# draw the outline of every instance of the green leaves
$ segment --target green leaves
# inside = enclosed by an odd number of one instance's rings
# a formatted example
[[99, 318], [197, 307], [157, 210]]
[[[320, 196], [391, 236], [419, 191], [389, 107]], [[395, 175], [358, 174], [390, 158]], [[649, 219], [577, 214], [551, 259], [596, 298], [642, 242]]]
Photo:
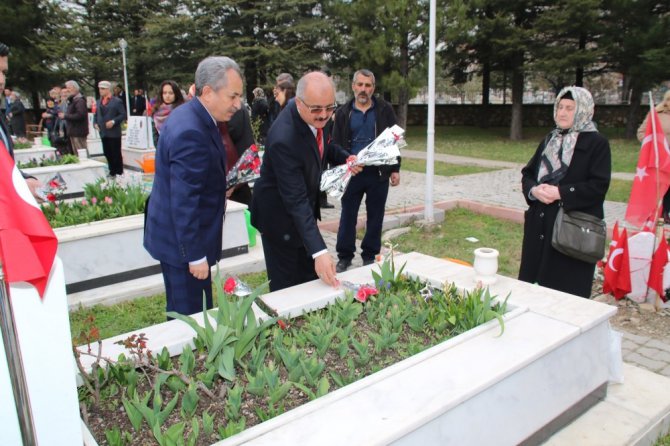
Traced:
[[56, 203], [46, 203], [41, 205], [41, 209], [52, 227], [55, 228], [91, 222], [143, 213], [147, 195], [141, 185], [131, 185], [121, 186], [115, 182], [101, 179], [93, 183], [84, 186], [84, 199], [70, 202]]
[[[98, 367], [93, 374], [97, 381], [106, 384], [101, 395], [112, 397], [127, 385], [122, 403], [134, 434], [144, 428], [143, 419], [160, 445], [188, 445], [216, 441], [216, 435], [227, 437], [240, 431], [246, 424], [245, 411], [253, 410], [261, 421], [277, 416], [306, 397], [312, 400], [329, 393], [331, 386], [342, 387], [439, 342], [448, 337], [494, 319], [498, 319], [502, 333], [506, 301], [498, 304], [486, 288], [461, 293], [453, 284], [442, 291], [421, 281], [404, 278], [390, 260], [380, 268], [379, 275], [393, 281], [389, 287], [363, 305], [350, 298], [292, 320], [290, 330], [281, 330], [274, 319], [264, 322], [256, 322], [251, 305], [256, 295], [239, 298], [217, 292], [219, 307], [208, 311], [202, 327], [192, 317], [170, 314], [194, 328], [196, 352], [187, 344], [177, 359], [170, 358], [166, 348], [154, 357], [148, 355], [139, 367], [124, 357], [107, 370]], [[122, 444], [129, 438], [131, 443], [136, 439], [121, 430], [108, 429], [106, 435], [110, 444]], [[214, 418], [212, 411], [225, 416]], [[152, 389], [141, 394], [138, 389]], [[168, 419], [177, 421], [167, 426]]]

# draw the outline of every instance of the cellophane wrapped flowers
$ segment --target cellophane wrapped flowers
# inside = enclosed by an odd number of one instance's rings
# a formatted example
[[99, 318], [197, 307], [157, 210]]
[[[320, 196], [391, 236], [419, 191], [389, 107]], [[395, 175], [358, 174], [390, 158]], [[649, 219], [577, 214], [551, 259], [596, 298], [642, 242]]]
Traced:
[[327, 170], [322, 173], [320, 188], [331, 196], [340, 199], [344, 193], [348, 185], [352, 175], [351, 168], [356, 165], [369, 166], [391, 165], [398, 164], [398, 158], [400, 155], [400, 149], [406, 145], [404, 138], [404, 131], [398, 124], [386, 129], [372, 142], [358, 153], [356, 160], [352, 161], [346, 163]]
[[254, 144], [247, 149], [238, 160], [233, 168], [229, 172], [226, 178], [227, 188], [229, 189], [239, 184], [246, 183], [254, 181], [260, 177], [260, 168], [262, 162], [259, 153], [259, 148]]

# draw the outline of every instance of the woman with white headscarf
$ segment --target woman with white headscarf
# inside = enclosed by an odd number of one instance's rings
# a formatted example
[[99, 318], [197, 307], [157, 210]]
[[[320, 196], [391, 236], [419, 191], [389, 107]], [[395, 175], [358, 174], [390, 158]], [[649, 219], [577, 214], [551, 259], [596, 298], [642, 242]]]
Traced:
[[591, 293], [595, 265], [565, 255], [555, 250], [551, 243], [554, 224], [560, 205], [567, 211], [581, 211], [600, 218], [604, 217], [603, 206], [611, 176], [611, 155], [609, 143], [598, 131], [592, 120], [594, 109], [593, 99], [588, 90], [580, 87], [566, 87], [558, 93], [554, 108], [555, 129], [546, 136], [528, 163], [522, 170], [522, 185], [524, 196], [529, 206], [525, 213], [524, 234], [519, 280], [534, 283], [557, 290], [588, 298]]

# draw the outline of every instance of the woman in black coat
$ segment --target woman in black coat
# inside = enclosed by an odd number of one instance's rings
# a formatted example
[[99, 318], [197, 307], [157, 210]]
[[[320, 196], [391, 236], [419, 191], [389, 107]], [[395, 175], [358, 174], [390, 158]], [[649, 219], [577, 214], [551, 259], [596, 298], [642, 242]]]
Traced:
[[557, 126], [540, 144], [534, 155], [522, 170], [522, 185], [524, 196], [529, 206], [525, 214], [523, 246], [519, 279], [583, 297], [590, 297], [595, 265], [565, 255], [553, 249], [551, 242], [554, 222], [560, 205], [567, 211], [577, 210], [600, 218], [604, 217], [603, 206], [611, 176], [611, 156], [609, 144], [606, 138], [597, 132], [596, 126], [592, 121], [594, 106], [593, 99], [588, 90], [578, 87], [566, 87], [558, 94], [554, 107], [554, 118]]

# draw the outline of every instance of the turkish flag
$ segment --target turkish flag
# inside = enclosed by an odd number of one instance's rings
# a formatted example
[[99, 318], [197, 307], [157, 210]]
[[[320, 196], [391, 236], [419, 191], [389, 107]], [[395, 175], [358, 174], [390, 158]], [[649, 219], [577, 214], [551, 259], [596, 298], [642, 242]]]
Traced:
[[603, 293], [612, 294], [617, 300], [622, 298], [631, 291], [630, 265], [627, 240], [627, 232], [625, 228], [616, 240], [612, 240], [610, 247], [607, 264], [604, 272]]
[[153, 106], [151, 102], [147, 96], [145, 94], [146, 112], [146, 116], [152, 116], [153, 114]]
[[45, 216], [36, 203], [3, 142], [0, 139], [0, 258], [8, 282], [28, 282], [35, 286], [40, 296], [43, 297], [57, 249], [57, 239]]
[[665, 303], [666, 300], [663, 284], [663, 277], [664, 269], [668, 261], [668, 246], [664, 233], [657, 249], [653, 256], [651, 264], [648, 283], [648, 287], [655, 290]]
[[670, 183], [670, 148], [664, 134], [657, 112], [652, 106], [650, 110], [645, 133], [641, 148], [631, 193], [626, 212], [625, 219], [630, 223], [638, 227], [642, 226], [647, 218], [651, 215], [654, 221], [659, 217], [662, 209], [660, 202]]

